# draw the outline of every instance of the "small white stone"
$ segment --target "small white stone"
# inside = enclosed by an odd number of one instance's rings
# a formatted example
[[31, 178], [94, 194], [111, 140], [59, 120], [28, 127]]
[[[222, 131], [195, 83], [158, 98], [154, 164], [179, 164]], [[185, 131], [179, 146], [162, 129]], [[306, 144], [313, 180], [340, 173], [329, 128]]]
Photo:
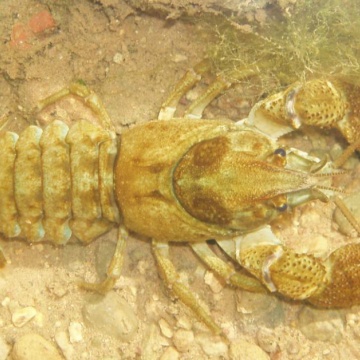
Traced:
[[212, 357], [221, 357], [225, 358], [227, 357], [228, 349], [227, 345], [222, 341], [220, 339], [216, 339], [214, 336], [205, 334], [204, 335], [198, 336], [196, 340], [200, 345], [205, 354]]
[[135, 296], [137, 295], [137, 291], [138, 289], [134, 286], [129, 286], [129, 289], [132, 295]]
[[34, 244], [36, 245], [32, 245], [32, 249], [39, 251], [37, 252], [42, 252], [44, 249], [44, 245], [42, 244]]
[[212, 291], [212, 292], [216, 293], [216, 294], [221, 292], [223, 288], [222, 284], [221, 284], [211, 271], [207, 271], [205, 274], [204, 279], [205, 283], [209, 286]]
[[[310, 253], [314, 255], [315, 256], [320, 256], [326, 253], [326, 252], [329, 248], [329, 240], [325, 237], [321, 235], [314, 235], [310, 243], [306, 245], [306, 247], [304, 250], [305, 253]], [[300, 250], [302, 250], [301, 247]]]
[[230, 322], [223, 322], [221, 326], [223, 331], [226, 335], [229, 340], [233, 340], [237, 338], [239, 335], [237, 331], [237, 328], [233, 322], [229, 321]]
[[186, 94], [185, 97], [187, 100], [192, 102], [192, 101], [196, 100], [199, 96], [200, 94], [198, 89], [193, 89], [189, 90]]
[[278, 343], [276, 337], [273, 332], [272, 330], [265, 328], [260, 328], [257, 334], [257, 338], [259, 346], [265, 351], [270, 354], [275, 353], [275, 352], [278, 348]]
[[70, 322], [69, 329], [69, 334], [71, 344], [76, 343], [83, 341], [82, 331], [82, 327], [81, 323], [77, 322]]
[[24, 307], [13, 312], [12, 316], [12, 320], [13, 324], [17, 327], [21, 327], [25, 325], [27, 323], [33, 318], [34, 318], [37, 313], [36, 309], [32, 307]]
[[73, 358], [74, 354], [74, 349], [70, 342], [69, 341], [67, 334], [63, 331], [58, 331], [60, 332], [56, 332], [55, 336], [55, 340], [57, 344], [61, 350], [65, 358], [70, 360], [71, 359]]
[[10, 298], [9, 297], [5, 297], [1, 303], [2, 306], [4, 307], [8, 306], [10, 302]]
[[270, 360], [270, 359], [269, 355], [265, 352], [258, 346], [256, 344], [250, 343], [242, 339], [238, 339], [238, 340], [230, 345], [229, 357], [232, 359], [261, 360]]
[[35, 316], [33, 321], [36, 325], [37, 326], [41, 328], [44, 326], [44, 315], [42, 313], [38, 312], [37, 313]]
[[113, 56], [113, 62], [117, 64], [120, 64], [124, 61], [124, 57], [122, 53], [118, 52]]
[[185, 352], [189, 350], [193, 345], [194, 339], [194, 335], [192, 331], [180, 329], [174, 334], [173, 338], [173, 342], [176, 348], [179, 352]]
[[155, 324], [151, 324], [148, 329], [146, 333], [146, 335], [141, 344], [141, 359], [157, 359], [159, 354], [163, 347], [164, 346], [160, 345], [161, 342], [161, 338], [160, 331], [157, 325]]
[[189, 330], [192, 328], [192, 324], [190, 320], [186, 315], [181, 315], [183, 316], [179, 316], [177, 320], [177, 327], [184, 329]]
[[141, 275], [145, 275], [147, 271], [149, 266], [147, 261], [143, 260], [140, 260], [137, 265], [137, 269]]
[[54, 283], [50, 283], [47, 287], [49, 291], [52, 295], [54, 295], [59, 298], [61, 298], [68, 293], [68, 289], [66, 286], [59, 282], [52, 282]]
[[187, 61], [188, 59], [189, 58], [185, 55], [181, 54], [177, 53], [179, 54], [175, 54], [173, 60], [175, 63], [184, 62], [182, 61]]
[[165, 351], [160, 358], [160, 360], [178, 360], [179, 358], [179, 354], [176, 350], [176, 349], [172, 347], [168, 347]]
[[164, 319], [160, 319], [159, 324], [162, 335], [168, 338], [172, 338], [173, 334], [173, 332], [169, 324]]
[[0, 338], [0, 360], [6, 360], [8, 357], [9, 351], [10, 353], [11, 348], [1, 336]]

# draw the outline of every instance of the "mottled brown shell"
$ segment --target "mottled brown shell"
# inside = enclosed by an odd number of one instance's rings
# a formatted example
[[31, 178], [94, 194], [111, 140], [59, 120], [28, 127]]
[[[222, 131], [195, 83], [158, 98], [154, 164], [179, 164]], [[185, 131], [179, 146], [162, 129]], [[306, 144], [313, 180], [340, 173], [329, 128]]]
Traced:
[[269, 161], [278, 145], [264, 135], [245, 127], [236, 126], [230, 122], [201, 120], [183, 120], [155, 121], [132, 129], [122, 135], [122, 142], [115, 172], [116, 184], [116, 195], [124, 220], [125, 226], [135, 232], [163, 241], [202, 241], [212, 238], [218, 239], [249, 231], [267, 223], [279, 214], [275, 205], [278, 196], [307, 187], [307, 175], [301, 172], [291, 171]]

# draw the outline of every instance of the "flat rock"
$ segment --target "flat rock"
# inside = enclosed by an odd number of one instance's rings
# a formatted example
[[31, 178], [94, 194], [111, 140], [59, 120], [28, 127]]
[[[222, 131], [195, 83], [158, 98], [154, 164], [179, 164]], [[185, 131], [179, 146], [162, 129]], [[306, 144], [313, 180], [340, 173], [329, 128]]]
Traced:
[[102, 297], [102, 296], [93, 295], [88, 303], [84, 305], [82, 313], [86, 322], [95, 327], [104, 333], [117, 338], [122, 341], [130, 341], [134, 336], [138, 327], [138, 320], [133, 310], [125, 300], [120, 297], [114, 292], [109, 292], [106, 296]]
[[63, 360], [63, 357], [59, 353], [54, 345], [50, 342], [45, 339], [41, 336], [35, 333], [31, 333], [24, 335], [16, 340], [16, 341], [11, 354], [13, 360]]
[[242, 360], [270, 360], [270, 359], [269, 355], [258, 346], [256, 344], [250, 343], [245, 340], [241, 339], [240, 339], [230, 345], [230, 349], [229, 354], [231, 359]]
[[338, 343], [342, 339], [344, 328], [344, 319], [341, 315], [339, 311], [333, 310], [321, 310], [315, 309], [308, 307], [304, 307], [302, 311], [299, 314], [299, 319], [298, 317], [300, 331], [310, 340], [317, 341], [326, 341], [334, 343]]

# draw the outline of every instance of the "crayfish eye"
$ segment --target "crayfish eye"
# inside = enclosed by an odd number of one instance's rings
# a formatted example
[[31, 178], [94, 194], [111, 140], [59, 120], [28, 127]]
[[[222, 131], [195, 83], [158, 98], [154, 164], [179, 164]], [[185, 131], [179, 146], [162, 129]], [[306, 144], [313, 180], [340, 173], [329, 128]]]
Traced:
[[278, 156], [285, 157], [286, 155], [286, 150], [283, 148], [277, 148], [274, 152], [275, 155], [280, 155]]
[[281, 204], [281, 205], [277, 207], [277, 209], [279, 212], [283, 212], [287, 210], [288, 206], [288, 204], [286, 203], [285, 203]]

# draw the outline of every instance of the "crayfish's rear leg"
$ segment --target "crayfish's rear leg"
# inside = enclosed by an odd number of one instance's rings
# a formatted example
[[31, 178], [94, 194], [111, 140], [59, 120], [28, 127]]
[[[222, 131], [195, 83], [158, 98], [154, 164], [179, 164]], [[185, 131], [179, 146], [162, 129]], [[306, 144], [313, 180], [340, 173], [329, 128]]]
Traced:
[[84, 104], [90, 108], [97, 117], [99, 121], [101, 127], [107, 130], [114, 131], [114, 126], [102, 102], [99, 97], [82, 82], [78, 81], [71, 84], [70, 86], [59, 91], [40, 101], [38, 105], [38, 110], [40, 111], [50, 105], [70, 95], [77, 96]]
[[125, 250], [126, 246], [126, 242], [128, 238], [128, 233], [126, 229], [121, 225], [118, 230], [118, 236], [117, 243], [114, 254], [108, 267], [105, 280], [99, 283], [94, 283], [80, 282], [81, 287], [87, 290], [95, 291], [102, 294], [105, 294], [113, 288], [118, 278], [120, 277], [123, 264]]
[[201, 306], [196, 298], [188, 287], [179, 281], [179, 277], [173, 264], [169, 258], [169, 247], [168, 243], [160, 242], [153, 240], [152, 243], [153, 251], [161, 274], [165, 282], [171, 290], [180, 300], [183, 303], [187, 306], [194, 312], [198, 319], [208, 326], [214, 334], [221, 334], [222, 330], [213, 320], [211, 314]]

